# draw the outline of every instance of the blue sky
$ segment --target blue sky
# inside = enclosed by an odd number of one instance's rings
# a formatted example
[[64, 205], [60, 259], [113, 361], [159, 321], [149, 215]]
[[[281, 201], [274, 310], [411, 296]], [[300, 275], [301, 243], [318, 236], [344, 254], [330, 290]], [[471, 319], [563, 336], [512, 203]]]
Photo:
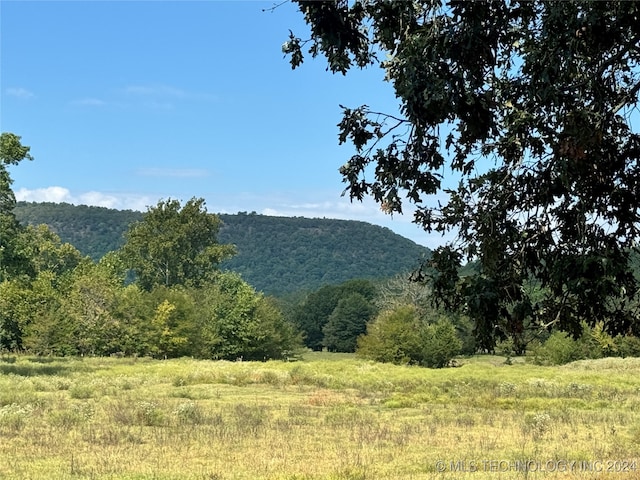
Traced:
[[395, 113], [399, 107], [391, 86], [383, 81], [384, 74], [378, 67], [365, 71], [354, 70], [345, 77], [328, 73], [324, 59], [308, 60], [294, 72], [280, 50], [290, 29], [303, 38], [309, 33], [301, 15], [290, 3], [266, 13], [272, 2], [244, 1], [165, 2], [161, 1], [95, 1], [0, 1], [1, 29], [0, 130], [19, 134], [24, 144], [31, 146], [35, 160], [10, 168], [17, 199], [31, 201], [61, 201], [144, 211], [160, 199], [204, 197], [211, 213], [255, 212], [273, 215], [354, 219], [382, 225], [431, 248], [444, 242], [438, 234], [428, 235], [411, 223], [411, 215], [388, 217], [372, 200], [352, 203], [341, 194], [344, 187], [337, 169], [354, 153], [349, 145], [338, 145], [336, 124], [341, 120], [340, 104], [351, 107], [367, 104], [376, 110]]

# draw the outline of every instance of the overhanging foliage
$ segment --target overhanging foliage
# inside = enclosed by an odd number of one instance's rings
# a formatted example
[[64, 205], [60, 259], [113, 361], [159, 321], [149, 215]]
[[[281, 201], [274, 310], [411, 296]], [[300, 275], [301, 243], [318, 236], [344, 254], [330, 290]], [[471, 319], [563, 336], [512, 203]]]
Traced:
[[[481, 345], [491, 350], [497, 337], [512, 336], [517, 343], [526, 327], [557, 326], [579, 335], [583, 319], [589, 324], [603, 320], [607, 332], [640, 332], [636, 298], [638, 286], [629, 266], [630, 251], [637, 248], [640, 219], [640, 136], [633, 124], [640, 88], [640, 4], [636, 2], [578, 2], [506, 1], [502, 2], [430, 1], [393, 2], [372, 0], [318, 2], [295, 0], [311, 29], [311, 37], [305, 41], [292, 34], [282, 47], [296, 69], [304, 60], [303, 47], [312, 56], [325, 55], [330, 71], [345, 74], [351, 67], [381, 66], [400, 101], [400, 116], [374, 112], [368, 107], [344, 108], [339, 128], [339, 143], [351, 142], [357, 151], [340, 169], [349, 197], [360, 200], [370, 194], [388, 213], [401, 213], [407, 201], [415, 206], [415, 221], [428, 232], [457, 232], [459, 241], [441, 248], [434, 256], [436, 293], [451, 306], [464, 308], [475, 319]], [[461, 259], [478, 260], [479, 273], [459, 279], [456, 271]], [[456, 188], [445, 181], [447, 166], [460, 181]], [[434, 195], [447, 200], [436, 204]]]

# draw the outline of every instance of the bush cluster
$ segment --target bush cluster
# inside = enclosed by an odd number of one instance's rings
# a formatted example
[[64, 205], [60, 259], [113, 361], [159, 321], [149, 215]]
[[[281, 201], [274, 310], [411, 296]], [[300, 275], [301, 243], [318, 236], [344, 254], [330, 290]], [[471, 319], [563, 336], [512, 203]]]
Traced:
[[23, 279], [0, 282], [0, 350], [25, 351], [39, 355], [66, 356], [70, 355], [101, 356], [115, 355], [166, 358], [189, 356], [197, 358], [261, 360], [285, 358], [293, 355], [301, 346], [300, 336], [270, 299], [257, 292], [236, 274], [220, 272], [212, 281], [197, 288], [177, 285], [169, 287], [159, 286], [147, 291], [134, 284], [125, 285], [111, 275], [106, 265], [87, 262], [61, 276], [43, 270], [32, 280]]
[[423, 318], [416, 307], [411, 305], [405, 305], [381, 312], [368, 326], [366, 334], [358, 339], [358, 346], [357, 353], [363, 357], [378, 361], [400, 364], [414, 364], [428, 367], [439, 368], [447, 366], [455, 356], [459, 354], [463, 345], [452, 322], [447, 317], [439, 317], [433, 321]]
[[542, 365], [560, 365], [579, 360], [609, 357], [635, 357], [640, 356], [640, 339], [636, 337], [618, 335], [614, 337], [604, 331], [602, 324], [598, 322], [593, 328], [583, 323], [582, 328], [582, 335], [576, 340], [566, 332], [555, 331], [543, 342], [534, 344], [530, 350], [530, 357], [534, 363]]

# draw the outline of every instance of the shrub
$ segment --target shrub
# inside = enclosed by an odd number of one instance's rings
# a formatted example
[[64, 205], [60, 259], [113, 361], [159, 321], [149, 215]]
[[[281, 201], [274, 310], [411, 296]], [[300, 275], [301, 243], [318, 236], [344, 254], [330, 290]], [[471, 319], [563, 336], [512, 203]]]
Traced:
[[449, 317], [455, 328], [457, 337], [460, 339], [461, 343], [460, 354], [465, 355], [473, 355], [477, 350], [477, 344], [474, 332], [474, 325], [470, 318], [465, 315], [453, 314]]
[[150, 426], [161, 426], [164, 421], [164, 416], [162, 412], [159, 408], [157, 404], [153, 402], [141, 401], [143, 402], [138, 402], [136, 410], [136, 418], [141, 425]]
[[565, 332], [554, 331], [545, 342], [533, 349], [534, 359], [535, 363], [543, 365], [559, 365], [571, 362], [583, 358], [583, 353], [577, 341], [572, 338]]
[[640, 339], [632, 336], [619, 336], [613, 337], [604, 330], [602, 323], [597, 323], [592, 327], [583, 323], [583, 331], [580, 339], [574, 339], [564, 332], [554, 331], [545, 342], [537, 346], [532, 350], [535, 363], [546, 365], [559, 365], [582, 359], [595, 359], [613, 356], [640, 356]]
[[624, 358], [627, 357], [640, 357], [640, 338], [631, 335], [623, 336], [620, 335], [615, 337], [614, 341], [617, 349], [618, 355]]
[[440, 368], [446, 366], [460, 351], [462, 344], [451, 321], [443, 317], [434, 323], [429, 324], [420, 318], [416, 307], [409, 305], [403, 305], [383, 312], [367, 325], [367, 334], [359, 338], [357, 353], [363, 357], [382, 362], [387, 362], [399, 364], [417, 364], [434, 368]]
[[462, 342], [458, 337], [454, 326], [451, 321], [443, 317], [436, 322], [425, 327], [421, 336], [423, 340], [422, 345], [422, 358], [420, 363], [426, 366], [434, 368], [441, 368], [447, 366], [452, 359], [459, 353], [462, 346]]
[[71, 398], [78, 399], [87, 399], [92, 398], [95, 394], [94, 387], [90, 385], [75, 385], [69, 389], [69, 394]]
[[550, 414], [543, 412], [534, 414], [527, 414], [524, 419], [523, 432], [530, 433], [535, 440], [539, 440], [552, 429], [552, 420]]
[[5, 428], [14, 431], [20, 431], [24, 427], [34, 408], [31, 404], [21, 405], [13, 403], [13, 404], [6, 405], [0, 408], [0, 428]]
[[357, 344], [357, 355], [377, 361], [399, 364], [419, 363], [421, 355], [421, 341], [419, 331], [419, 320], [416, 307], [405, 305], [383, 312], [367, 325], [367, 331], [366, 335], [359, 337]]
[[357, 346], [357, 338], [366, 331], [367, 322], [372, 318], [375, 313], [375, 307], [362, 295], [358, 293], [354, 293], [339, 300], [337, 305], [329, 317], [327, 322], [323, 328], [323, 344], [329, 351], [338, 352], [354, 352]]
[[190, 424], [195, 425], [202, 424], [204, 420], [204, 416], [202, 411], [196, 403], [192, 401], [182, 403], [174, 410], [174, 414], [175, 414], [180, 424]]

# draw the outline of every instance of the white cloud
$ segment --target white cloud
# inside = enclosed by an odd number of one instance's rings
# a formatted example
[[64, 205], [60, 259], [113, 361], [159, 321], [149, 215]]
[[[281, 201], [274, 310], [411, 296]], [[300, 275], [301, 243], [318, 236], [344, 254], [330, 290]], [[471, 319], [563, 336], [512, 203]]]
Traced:
[[172, 110], [176, 107], [173, 103], [164, 101], [148, 101], [143, 103], [144, 107], [157, 110]]
[[25, 188], [21, 188], [14, 193], [17, 201], [38, 202], [50, 202], [59, 203], [64, 202], [71, 203], [70, 201], [71, 195], [69, 190], [63, 187], [55, 186], [49, 187], [30, 190]]
[[121, 210], [147, 211], [148, 207], [156, 205], [158, 202], [158, 198], [140, 194], [127, 194], [117, 193], [109, 196], [115, 198], [115, 205], [108, 208], [113, 208]]
[[108, 193], [93, 191], [77, 193], [72, 193], [69, 189], [58, 186], [52, 186], [44, 188], [32, 189], [21, 188], [14, 193], [18, 201], [35, 202], [69, 203], [76, 205], [83, 205], [96, 206], [124, 210], [129, 210], [146, 211], [148, 206], [156, 204], [157, 200], [147, 195], [120, 193]]
[[[383, 213], [378, 206], [373, 200], [367, 199], [362, 202], [350, 202], [348, 198], [339, 197], [334, 200], [326, 200], [314, 202], [293, 203], [289, 202], [285, 199], [271, 199], [271, 206], [261, 209], [261, 212], [266, 215], [287, 216], [322, 217], [328, 218], [360, 220], [378, 224], [382, 221], [390, 221], [391, 217]], [[411, 216], [395, 216], [401, 222], [405, 221], [409, 222]]]
[[[351, 202], [346, 197], [320, 198], [316, 201], [304, 201], [298, 203], [292, 200], [297, 194], [277, 193], [262, 195], [238, 193], [211, 197], [196, 194], [187, 196], [203, 196], [207, 203], [207, 210], [213, 213], [225, 213], [234, 214], [240, 211], [255, 211], [261, 214], [271, 216], [341, 219], [362, 221], [386, 227], [399, 234], [431, 249], [453, 239], [453, 235], [428, 234], [412, 223], [413, 213], [409, 212], [392, 217], [382, 212], [377, 204], [369, 198], [362, 202]], [[65, 203], [96, 206], [125, 210], [146, 211], [148, 207], [156, 205], [158, 200], [170, 198], [185, 200], [184, 196], [170, 192], [163, 192], [153, 196], [147, 194], [133, 193], [87, 191], [89, 192], [71, 192], [67, 187], [51, 186], [46, 188], [30, 189], [22, 188], [14, 192], [18, 201]], [[206, 173], [198, 170], [161, 170], [155, 174], [191, 175]]]
[[19, 98], [27, 99], [35, 97], [35, 94], [27, 89], [22, 87], [10, 87], [5, 90], [7, 95]]
[[77, 203], [83, 204], [103, 207], [110, 208], [118, 208], [118, 205], [121, 203], [119, 198], [113, 195], [103, 193], [94, 191], [83, 193], [77, 196]]
[[[218, 100], [217, 96], [207, 93], [191, 91], [171, 86], [159, 84], [151, 84], [149, 85], [132, 85], [121, 88], [115, 90], [115, 97], [111, 96], [107, 101], [93, 96], [74, 99], [69, 104], [73, 106], [90, 108], [106, 106], [124, 108], [130, 108], [136, 106], [154, 110], [173, 110], [180, 102], [191, 101], [214, 102]], [[30, 91], [20, 88], [6, 89], [7, 94], [18, 97], [27, 98], [34, 96]]]
[[89, 98], [84, 98], [72, 101], [71, 103], [76, 106], [97, 107], [105, 106], [106, 102], [100, 99], [88, 97]]

